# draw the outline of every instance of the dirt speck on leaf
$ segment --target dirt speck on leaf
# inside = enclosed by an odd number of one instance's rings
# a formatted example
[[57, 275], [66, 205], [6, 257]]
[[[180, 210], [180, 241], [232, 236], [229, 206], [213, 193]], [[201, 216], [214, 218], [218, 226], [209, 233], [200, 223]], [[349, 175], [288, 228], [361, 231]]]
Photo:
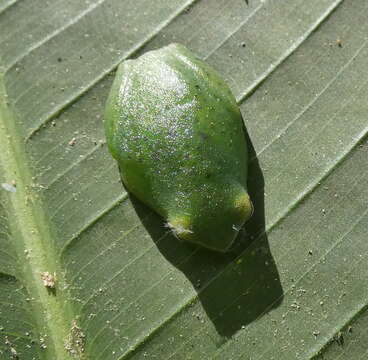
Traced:
[[44, 286], [50, 289], [54, 289], [56, 284], [56, 276], [55, 274], [56, 273], [52, 274], [48, 272], [42, 272], [41, 274], [41, 278], [43, 282]]
[[72, 323], [69, 336], [68, 337], [65, 342], [65, 348], [69, 353], [71, 355], [75, 357], [81, 357], [85, 350], [85, 336], [81, 329], [77, 324], [76, 320], [73, 320]]

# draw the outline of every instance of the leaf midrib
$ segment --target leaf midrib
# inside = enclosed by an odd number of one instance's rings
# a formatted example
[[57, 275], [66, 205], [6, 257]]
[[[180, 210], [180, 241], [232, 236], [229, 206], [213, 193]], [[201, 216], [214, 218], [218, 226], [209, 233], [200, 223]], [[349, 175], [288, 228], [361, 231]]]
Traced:
[[[15, 181], [16, 185], [16, 193], [9, 193], [5, 200], [8, 209], [10, 228], [13, 235], [12, 239], [17, 256], [18, 279], [27, 290], [31, 300], [28, 304], [32, 309], [35, 325], [40, 337], [47, 334], [47, 347], [42, 352], [45, 359], [65, 360], [71, 358], [65, 347], [65, 343], [68, 337], [73, 316], [70, 305], [67, 301], [60, 270], [57, 261], [51, 233], [40, 198], [33, 190], [31, 173], [28, 166], [23, 142], [15, 125], [15, 116], [5, 102], [7, 98], [2, 75], [0, 75], [0, 166], [3, 171], [3, 176], [8, 182]], [[41, 273], [46, 271], [57, 274], [57, 286], [55, 294], [50, 293], [43, 284], [41, 278]]]

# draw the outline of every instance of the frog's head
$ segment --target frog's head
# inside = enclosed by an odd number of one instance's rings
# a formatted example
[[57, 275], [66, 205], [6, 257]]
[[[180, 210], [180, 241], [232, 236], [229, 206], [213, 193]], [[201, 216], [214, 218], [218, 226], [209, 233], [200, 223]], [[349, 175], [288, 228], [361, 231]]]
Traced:
[[239, 231], [247, 220], [252, 216], [253, 210], [253, 205], [246, 190], [240, 186], [227, 185], [219, 186], [215, 184], [207, 185], [202, 189], [186, 194], [186, 198], [182, 199], [182, 203], [187, 205], [179, 208], [186, 210], [175, 214], [169, 214], [168, 220], [168, 224], [175, 236], [182, 240], [194, 243], [215, 251], [226, 252], [230, 247], [237, 236]]

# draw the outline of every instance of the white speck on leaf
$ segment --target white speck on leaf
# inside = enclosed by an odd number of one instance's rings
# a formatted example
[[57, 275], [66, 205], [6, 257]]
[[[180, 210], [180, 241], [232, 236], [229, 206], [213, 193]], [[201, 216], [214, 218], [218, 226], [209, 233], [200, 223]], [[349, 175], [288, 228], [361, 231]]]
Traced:
[[1, 185], [3, 189], [9, 192], [15, 193], [16, 191], [16, 187], [14, 185], [7, 183], [2, 183]]

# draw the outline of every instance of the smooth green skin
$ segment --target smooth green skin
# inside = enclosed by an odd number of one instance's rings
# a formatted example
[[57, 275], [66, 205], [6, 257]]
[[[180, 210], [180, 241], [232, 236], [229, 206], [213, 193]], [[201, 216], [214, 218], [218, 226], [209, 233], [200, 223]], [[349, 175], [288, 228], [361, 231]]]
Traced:
[[147, 53], [137, 59], [122, 62], [119, 67], [107, 103], [105, 118], [105, 127], [108, 146], [111, 153], [118, 162], [122, 179], [127, 189], [143, 202], [162, 216], [177, 237], [217, 251], [225, 251], [230, 247], [242, 225], [251, 215], [253, 209], [247, 193], [247, 147], [243, 131], [243, 121], [234, 97], [226, 84], [214, 70], [181, 45], [173, 44]]

